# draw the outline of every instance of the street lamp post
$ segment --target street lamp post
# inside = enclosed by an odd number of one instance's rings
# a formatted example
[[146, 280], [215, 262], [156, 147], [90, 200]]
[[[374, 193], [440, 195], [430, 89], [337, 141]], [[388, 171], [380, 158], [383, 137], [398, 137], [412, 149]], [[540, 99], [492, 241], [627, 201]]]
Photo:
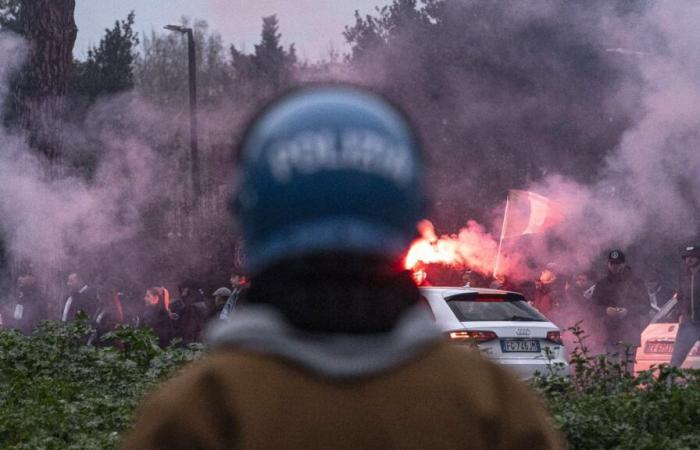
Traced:
[[190, 121], [190, 148], [191, 170], [191, 178], [193, 193], [193, 204], [198, 204], [201, 192], [200, 174], [198, 144], [197, 125], [197, 103], [196, 80], [196, 65], [194, 37], [192, 28], [175, 25], [168, 25], [163, 28], [168, 30], [178, 32], [187, 35], [188, 45], [188, 61], [189, 83]]

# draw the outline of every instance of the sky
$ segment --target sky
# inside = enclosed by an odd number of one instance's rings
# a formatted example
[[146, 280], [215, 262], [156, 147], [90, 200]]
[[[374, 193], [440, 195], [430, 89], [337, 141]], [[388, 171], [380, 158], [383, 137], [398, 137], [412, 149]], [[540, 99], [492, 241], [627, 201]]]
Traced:
[[79, 59], [84, 59], [90, 46], [98, 43], [106, 28], [111, 28], [117, 19], [124, 19], [130, 11], [134, 9], [136, 16], [135, 31], [149, 34], [151, 30], [161, 30], [164, 25], [171, 23], [179, 23], [179, 19], [184, 16], [208, 21], [211, 29], [219, 32], [227, 44], [234, 44], [238, 48], [250, 52], [259, 40], [263, 16], [277, 14], [284, 46], [295, 43], [298, 56], [302, 59], [315, 60], [326, 56], [331, 45], [342, 51], [347, 51], [342, 34], [345, 26], [353, 24], [355, 9], [363, 15], [373, 13], [375, 6], [386, 4], [390, 0], [77, 0], [75, 14], [78, 33], [74, 53]]

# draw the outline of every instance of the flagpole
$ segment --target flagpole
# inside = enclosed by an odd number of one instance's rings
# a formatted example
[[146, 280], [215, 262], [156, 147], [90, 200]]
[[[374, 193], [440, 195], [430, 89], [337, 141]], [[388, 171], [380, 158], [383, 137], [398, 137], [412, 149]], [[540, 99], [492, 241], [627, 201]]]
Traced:
[[507, 196], [503, 222], [499, 242], [496, 259], [495, 261], [493, 273], [493, 278], [495, 278], [499, 270], [500, 260], [502, 245], [505, 235], [507, 216], [508, 218], [509, 202], [509, 192]]

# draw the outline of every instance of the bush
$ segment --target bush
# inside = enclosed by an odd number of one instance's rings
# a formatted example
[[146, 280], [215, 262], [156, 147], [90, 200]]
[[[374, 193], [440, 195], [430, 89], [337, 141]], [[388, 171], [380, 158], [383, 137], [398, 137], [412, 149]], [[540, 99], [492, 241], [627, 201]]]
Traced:
[[577, 339], [577, 345], [571, 356], [572, 376], [557, 375], [554, 370], [549, 374], [536, 377], [532, 380], [532, 386], [542, 394], [557, 426], [565, 435], [571, 449], [677, 449], [700, 448], [700, 371], [674, 369], [666, 365], [634, 375], [628, 370], [633, 362], [631, 352], [627, 348], [624, 355], [591, 355], [585, 345], [585, 334], [578, 326], [571, 329]]
[[[203, 346], [158, 348], [156, 337], [148, 330], [124, 327], [105, 337], [107, 343], [116, 343], [118, 348], [84, 345], [92, 331], [84, 322], [66, 324], [45, 322], [33, 336], [25, 337], [14, 331], [0, 331], [0, 449], [83, 449], [114, 448], [131, 422], [136, 406], [145, 393], [159, 382], [202, 354]], [[634, 376], [626, 370], [628, 361], [610, 356], [591, 356], [585, 346], [583, 332], [574, 327], [579, 343], [571, 358], [572, 376], [559, 375], [555, 367], [547, 374], [535, 377], [531, 383], [547, 402], [555, 424], [565, 435], [572, 449], [675, 449], [700, 448], [700, 371], [672, 369], [666, 366]]]
[[112, 347], [99, 347], [84, 345], [92, 331], [85, 323], [79, 321], [69, 324], [46, 322], [29, 338], [14, 331], [0, 331], [0, 448], [7, 449], [114, 448], [119, 441], [121, 433], [129, 426], [136, 405], [145, 392], [160, 380], [200, 354], [201, 347], [159, 349], [155, 336], [149, 330], [124, 327], [104, 338], [108, 341], [118, 341], [123, 351]]

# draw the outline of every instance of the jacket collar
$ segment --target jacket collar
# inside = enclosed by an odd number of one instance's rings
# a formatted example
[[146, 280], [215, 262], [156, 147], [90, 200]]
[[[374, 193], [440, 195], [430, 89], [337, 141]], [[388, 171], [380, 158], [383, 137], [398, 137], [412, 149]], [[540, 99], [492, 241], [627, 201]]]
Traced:
[[310, 333], [294, 328], [284, 320], [280, 313], [269, 307], [257, 305], [247, 305], [234, 313], [230, 321], [214, 325], [207, 334], [213, 348], [235, 348], [278, 357], [324, 377], [350, 379], [370, 376], [404, 364], [420, 356], [443, 339], [440, 331], [429, 318], [426, 312], [417, 306], [405, 312], [391, 331], [384, 333], [354, 335]]

